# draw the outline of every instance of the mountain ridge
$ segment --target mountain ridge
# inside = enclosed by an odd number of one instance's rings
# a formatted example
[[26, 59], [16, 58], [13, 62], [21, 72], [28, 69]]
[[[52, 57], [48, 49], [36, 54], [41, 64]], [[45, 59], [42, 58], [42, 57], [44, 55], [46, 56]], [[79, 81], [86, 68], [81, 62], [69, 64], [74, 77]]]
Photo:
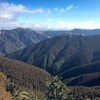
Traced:
[[[95, 63], [100, 60], [100, 35], [90, 36], [77, 35], [69, 34], [63, 34], [63, 35], [51, 38], [38, 43], [38, 44], [35, 45], [35, 47], [30, 47], [30, 49], [26, 48], [21, 51], [16, 52], [18, 53], [12, 53], [5, 56], [8, 57], [12, 59], [15, 59], [20, 60], [39, 67], [47, 71], [53, 75], [57, 75], [61, 74], [66, 71], [66, 74], [60, 75], [63, 79], [63, 80], [68, 79], [70, 80], [70, 77], [66, 77], [64, 76], [68, 76], [71, 72], [73, 76], [72, 78], [74, 78], [74, 74], [73, 73], [75, 69], [77, 73], [79, 70], [76, 70], [77, 67], [80, 69], [80, 73], [82, 71], [83, 71], [82, 67], [79, 66], [86, 66], [83, 73], [80, 74], [80, 75], [85, 74], [86, 74], [90, 73], [88, 66], [85, 65], [89, 64], [89, 66], [92, 66], [91, 68], [96, 70], [97, 73], [99, 71], [99, 67], [100, 63], [98, 63], [96, 64], [96, 68], [91, 65], [93, 64], [91, 63]], [[74, 69], [68, 74], [67, 71], [72, 70], [70, 69]], [[78, 74], [75, 74], [78, 78], [79, 75]], [[95, 73], [94, 70], [92, 73]], [[85, 71], [89, 70], [87, 71], [89, 72], [85, 72]], [[98, 77], [100, 77], [99, 75], [98, 73]]]
[[0, 48], [1, 46], [0, 51], [1, 53], [6, 54], [19, 50], [26, 47], [37, 43], [43, 40], [47, 39], [47, 37], [34, 31], [35, 30], [20, 28], [16, 28], [18, 29], [6, 30], [1, 30], [0, 35]]

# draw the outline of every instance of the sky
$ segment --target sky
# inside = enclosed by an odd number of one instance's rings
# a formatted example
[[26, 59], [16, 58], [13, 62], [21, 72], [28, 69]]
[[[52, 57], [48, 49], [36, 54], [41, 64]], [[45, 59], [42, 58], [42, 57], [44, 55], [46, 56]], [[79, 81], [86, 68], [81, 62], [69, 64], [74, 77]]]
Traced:
[[0, 29], [11, 29], [19, 27], [35, 29], [36, 30], [68, 30], [76, 28], [87, 29], [95, 29], [100, 28], [100, 0], [0, 0]]

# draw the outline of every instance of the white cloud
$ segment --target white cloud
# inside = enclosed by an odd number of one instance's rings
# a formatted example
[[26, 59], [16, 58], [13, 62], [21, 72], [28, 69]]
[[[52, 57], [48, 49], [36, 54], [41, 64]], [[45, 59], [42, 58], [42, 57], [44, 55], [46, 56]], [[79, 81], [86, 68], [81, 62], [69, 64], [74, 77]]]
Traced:
[[55, 29], [72, 29], [76, 28], [89, 29], [93, 29], [100, 28], [100, 24], [98, 24], [94, 21], [92, 20], [88, 20], [90, 21], [77, 22], [68, 22], [58, 21], [57, 23], [57, 27], [56, 25]]
[[59, 9], [59, 12], [64, 12], [65, 10], [66, 9], [63, 8]]
[[4, 21], [5, 20], [0, 20], [0, 29], [11, 29], [19, 27], [19, 23], [18, 23], [15, 21], [8, 20]]
[[63, 12], [67, 11], [66, 10], [65, 8], [54, 8], [53, 10], [58, 13]]
[[55, 8], [53, 9], [54, 11], [59, 13], [60, 12], [66, 12], [75, 8], [77, 8], [73, 6], [75, 5], [72, 4], [70, 5], [69, 5], [65, 8]]
[[34, 23], [20, 23], [16, 21], [9, 20], [3, 21], [5, 20], [0, 20], [0, 30], [5, 29], [13, 29], [18, 27], [29, 28], [37, 30], [44, 30], [48, 29], [48, 25], [45, 23], [40, 22]]
[[0, 29], [11, 29], [19, 27], [28, 28], [34, 29], [37, 30], [50, 30], [48, 29], [55, 30], [67, 30], [76, 28], [87, 29], [93, 29], [100, 28], [100, 24], [97, 24], [95, 21], [91, 20], [90, 21], [76, 22], [66, 22], [60, 21], [56, 22], [53, 24], [48, 23], [44, 22], [30, 23], [19, 23], [15, 21], [16, 22], [12, 21], [6, 21], [8, 22], [1, 21], [0, 25]]
[[67, 12], [68, 10], [72, 10], [74, 7], [74, 5], [72, 4], [70, 5], [66, 8]]
[[5, 3], [0, 3], [0, 19], [12, 19], [17, 15], [15, 14], [24, 13], [35, 14], [39, 13], [43, 13], [44, 12], [43, 9], [38, 9], [30, 10], [24, 6], [20, 4], [18, 5], [16, 5], [12, 3], [13, 4]]

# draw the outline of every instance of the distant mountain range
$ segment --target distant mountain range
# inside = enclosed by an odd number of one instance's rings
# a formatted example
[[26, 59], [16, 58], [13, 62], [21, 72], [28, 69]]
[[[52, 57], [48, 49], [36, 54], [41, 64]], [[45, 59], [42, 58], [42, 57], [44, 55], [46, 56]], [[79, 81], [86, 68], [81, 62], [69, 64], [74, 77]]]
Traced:
[[100, 34], [100, 29], [90, 30], [74, 29], [70, 31], [46, 31], [38, 32], [31, 29], [19, 28], [15, 28], [17, 29], [7, 30], [1, 30], [0, 33], [0, 55], [4, 55], [9, 53], [14, 52], [18, 50], [22, 49], [31, 45], [33, 45], [37, 43], [46, 39], [51, 38], [57, 36], [59, 36], [63, 34], [74, 34], [81, 35], [79, 34], [84, 35], [93, 35]]
[[45, 39], [47, 39], [47, 36], [45, 36], [34, 31], [30, 29], [18, 28], [17, 29], [9, 30], [1, 30], [0, 33], [0, 49], [1, 55], [10, 53], [21, 49], [26, 47], [37, 43]]
[[61, 77], [63, 82], [68, 85], [89, 86], [96, 86], [100, 85], [100, 35], [96, 35], [88, 36], [81, 35], [67, 34], [65, 32], [65, 34], [51, 38], [48, 39], [38, 43], [34, 46], [31, 46], [22, 50], [6, 55], [6, 57], [8, 57], [14, 59], [20, 60], [39, 67], [40, 68], [44, 69], [53, 75], [57, 75]]
[[86, 35], [96, 35], [100, 34], [100, 29], [74, 29], [69, 32], [71, 32], [75, 34]]
[[89, 35], [87, 36], [91, 35], [95, 35], [100, 34], [100, 29], [73, 29], [69, 31], [64, 31], [58, 30], [60, 31], [53, 31], [51, 30], [42, 32], [42, 34], [46, 35], [44, 36], [52, 37], [59, 36], [63, 34], [70, 34], [83, 35]]

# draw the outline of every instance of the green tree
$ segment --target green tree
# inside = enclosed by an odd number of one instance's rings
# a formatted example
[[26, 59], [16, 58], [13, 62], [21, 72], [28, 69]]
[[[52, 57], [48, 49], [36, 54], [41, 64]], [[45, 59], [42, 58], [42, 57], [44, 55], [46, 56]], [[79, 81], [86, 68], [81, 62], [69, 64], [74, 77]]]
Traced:
[[62, 83], [58, 77], [55, 77], [53, 81], [49, 83], [47, 83], [48, 89], [46, 94], [47, 96], [47, 100], [73, 100], [69, 94], [70, 90]]

